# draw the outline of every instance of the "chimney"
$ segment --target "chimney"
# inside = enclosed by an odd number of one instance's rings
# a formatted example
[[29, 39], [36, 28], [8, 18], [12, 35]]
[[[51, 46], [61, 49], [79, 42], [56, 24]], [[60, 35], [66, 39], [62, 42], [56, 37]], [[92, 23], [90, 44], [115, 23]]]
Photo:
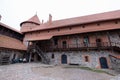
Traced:
[[0, 21], [2, 17], [0, 14]]
[[44, 20], [42, 20], [42, 25], [44, 22]]
[[49, 21], [48, 21], [50, 25], [52, 22], [52, 16], [53, 15], [49, 14]]

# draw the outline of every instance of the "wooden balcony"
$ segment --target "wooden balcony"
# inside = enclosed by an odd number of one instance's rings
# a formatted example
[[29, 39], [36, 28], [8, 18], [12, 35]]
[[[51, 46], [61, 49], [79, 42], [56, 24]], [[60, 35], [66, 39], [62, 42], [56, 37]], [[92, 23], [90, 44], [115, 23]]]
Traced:
[[91, 43], [87, 44], [83, 43], [78, 44], [74, 44], [60, 45], [50, 46], [48, 49], [46, 46], [46, 51], [68, 51], [77, 50], [75, 51], [80, 50], [92, 50], [90, 49], [94, 50], [107, 49], [111, 49], [112, 45], [111, 47], [111, 43], [107, 42], [103, 42], [99, 43]]

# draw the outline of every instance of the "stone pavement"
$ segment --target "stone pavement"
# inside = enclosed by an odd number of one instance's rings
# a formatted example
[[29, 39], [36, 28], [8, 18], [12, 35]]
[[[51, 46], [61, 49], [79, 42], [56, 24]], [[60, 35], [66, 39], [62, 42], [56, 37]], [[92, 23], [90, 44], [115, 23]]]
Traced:
[[0, 80], [110, 80], [110, 79], [112, 80], [114, 77], [110, 75], [103, 73], [98, 73], [85, 70], [83, 70], [76, 68], [64, 68], [60, 66], [45, 65], [40, 63], [22, 63], [18, 64], [13, 64], [0, 66]]
[[109, 80], [120, 80], [120, 75], [118, 75], [113, 78]]

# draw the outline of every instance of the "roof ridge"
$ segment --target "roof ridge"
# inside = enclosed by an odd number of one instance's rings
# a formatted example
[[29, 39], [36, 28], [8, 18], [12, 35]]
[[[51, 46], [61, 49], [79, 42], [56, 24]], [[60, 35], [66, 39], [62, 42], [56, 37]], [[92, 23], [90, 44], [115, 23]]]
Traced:
[[109, 11], [101, 12], [90, 14], [79, 16], [74, 17], [70, 18], [72, 17], [68, 18], [64, 18], [59, 20], [54, 20], [53, 22], [66, 20], [73, 19], [86, 17], [98, 15], [108, 14], [112, 13], [119, 12], [120, 10], [115, 10], [113, 11]]
[[72, 25], [78, 25], [90, 23], [104, 21], [116, 19], [120, 19], [120, 15], [118, 14], [120, 14], [120, 10], [116, 10], [114, 11], [104, 12], [92, 14], [82, 16], [70, 18], [58, 20], [52, 21], [52, 23], [48, 25], [48, 23], [47, 22], [43, 24], [37, 26], [41, 26], [39, 27], [34, 27], [34, 28], [30, 30], [26, 30], [28, 29], [21, 31], [23, 32], [27, 32], [41, 30], [50, 29], [64, 27]]

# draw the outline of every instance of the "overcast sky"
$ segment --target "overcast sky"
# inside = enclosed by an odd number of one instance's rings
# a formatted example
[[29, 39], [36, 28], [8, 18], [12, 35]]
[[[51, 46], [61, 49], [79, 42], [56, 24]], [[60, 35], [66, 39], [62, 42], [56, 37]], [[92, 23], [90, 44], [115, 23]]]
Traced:
[[75, 17], [87, 15], [92, 14], [104, 12], [116, 10], [120, 10], [120, 0], [0, 0], [0, 14], [2, 17], [1, 21], [0, 22], [4, 23], [18, 30], [20, 29], [20, 23], [26, 20], [27, 20], [33, 16], [37, 13], [38, 17], [39, 17], [40, 21], [44, 20], [45, 23], [48, 19], [48, 15], [51, 14], [52, 14], [53, 18], [53, 20], [57, 20], [62, 19]]

